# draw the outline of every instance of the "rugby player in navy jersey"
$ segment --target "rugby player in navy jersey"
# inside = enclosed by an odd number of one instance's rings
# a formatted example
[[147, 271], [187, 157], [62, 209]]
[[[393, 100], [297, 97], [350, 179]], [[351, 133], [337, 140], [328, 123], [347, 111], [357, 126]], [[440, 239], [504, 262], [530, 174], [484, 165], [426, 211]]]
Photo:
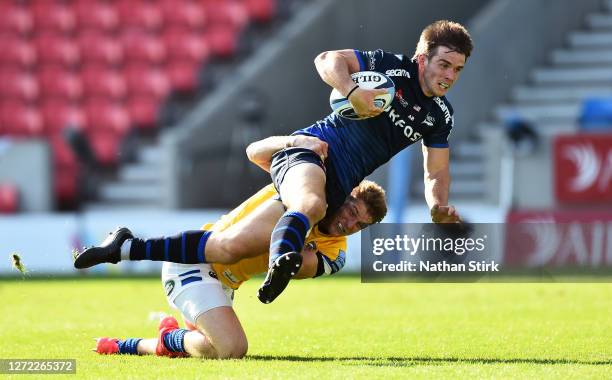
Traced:
[[[448, 204], [450, 179], [448, 138], [453, 126], [453, 109], [444, 96], [458, 78], [472, 50], [472, 40], [466, 29], [458, 23], [443, 20], [432, 23], [423, 30], [412, 58], [379, 50], [373, 51], [344, 50], [323, 52], [314, 60], [317, 71], [323, 80], [348, 98], [357, 114], [370, 118], [359, 120], [351, 120], [332, 114], [318, 122], [292, 134], [316, 137], [325, 143], [326, 159], [312, 150], [293, 147], [291, 137], [272, 137], [255, 143], [248, 149], [252, 152], [275, 152], [270, 164], [264, 159], [258, 164], [266, 170], [269, 166], [273, 181], [287, 210], [277, 223], [272, 233], [270, 249], [270, 270], [257, 295], [262, 302], [271, 302], [282, 292], [301, 261], [297, 248], [311, 226], [341, 206], [346, 196], [354, 186], [401, 150], [421, 140], [424, 163], [425, 198], [434, 222], [459, 222], [460, 218], [454, 207]], [[396, 96], [390, 108], [384, 111], [373, 104], [374, 97], [386, 91], [362, 89], [350, 79], [352, 73], [367, 70], [381, 72], [393, 78], [396, 90]], [[258, 163], [251, 153], [248, 158]]]
[[[324, 233], [332, 235], [344, 234], [351, 227], [342, 222], [349, 217], [337, 214], [353, 188], [363, 179], [401, 150], [421, 139], [424, 159], [425, 198], [430, 210], [432, 221], [436, 223], [459, 222], [460, 218], [454, 207], [448, 204], [450, 179], [448, 137], [453, 126], [453, 109], [444, 96], [457, 79], [472, 50], [471, 37], [465, 28], [457, 23], [443, 20], [432, 23], [424, 29], [412, 58], [379, 50], [373, 51], [341, 50], [321, 53], [314, 62], [322, 79], [348, 97], [357, 113], [371, 118], [360, 120], [343, 119], [334, 114], [289, 136], [273, 137], [251, 144], [247, 149], [249, 159], [264, 169], [269, 171], [286, 211], [271, 202], [261, 206], [248, 217], [224, 231], [188, 231], [173, 237], [145, 240], [135, 239], [124, 229], [119, 229], [101, 246], [86, 250], [78, 255], [75, 267], [84, 268], [104, 262], [117, 262], [121, 260], [153, 260], [188, 264], [199, 263], [213, 263], [232, 264], [261, 252], [261, 245], [269, 244], [270, 268], [257, 296], [264, 303], [270, 303], [282, 292], [301, 265], [301, 257], [298, 252], [308, 231], [325, 217], [335, 223], [324, 223]], [[390, 76], [395, 83], [396, 97], [387, 111], [374, 107], [374, 97], [386, 90], [370, 90], [361, 88], [352, 81], [350, 74], [364, 70], [378, 71]]]

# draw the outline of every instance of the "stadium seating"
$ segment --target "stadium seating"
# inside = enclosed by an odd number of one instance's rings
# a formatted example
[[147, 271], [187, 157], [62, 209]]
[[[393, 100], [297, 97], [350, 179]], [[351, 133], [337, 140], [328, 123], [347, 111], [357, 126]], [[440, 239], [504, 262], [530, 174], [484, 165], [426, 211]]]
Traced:
[[608, 97], [604, 98], [588, 98], [583, 102], [581, 112], [579, 119], [580, 125], [583, 130], [612, 130], [612, 98]]
[[3, 133], [18, 137], [38, 137], [43, 135], [44, 129], [42, 117], [36, 107], [17, 102], [3, 102], [0, 108], [0, 123], [2, 126]]
[[137, 31], [125, 31], [121, 37], [126, 56], [126, 60], [129, 62], [142, 62], [152, 64], [163, 64], [166, 58], [166, 46], [162, 40], [153, 34], [149, 34]]
[[83, 30], [94, 30], [103, 33], [112, 33], [118, 29], [120, 25], [119, 15], [117, 11], [110, 2], [86, 0], [77, 0], [73, 6], [76, 11], [79, 27]]
[[0, 38], [0, 49], [3, 53], [0, 57], [0, 65], [7, 68], [12, 67], [21, 68], [27, 70], [32, 69], [37, 62], [37, 55], [35, 47], [30, 41], [17, 37], [7, 35]]
[[86, 124], [86, 116], [83, 110], [74, 103], [57, 98], [45, 101], [40, 108], [41, 109], [45, 127], [45, 134], [51, 136], [60, 133], [64, 128], [69, 127], [84, 128]]
[[81, 73], [86, 96], [91, 97], [101, 97], [116, 100], [122, 100], [127, 94], [127, 86], [124, 78], [119, 71], [108, 67], [96, 64], [92, 64], [82, 68]]
[[109, 35], [92, 30], [93, 31], [86, 31], [81, 33], [78, 39], [79, 46], [82, 58], [84, 64], [98, 64], [106, 66], [117, 66], [123, 63], [124, 55], [124, 48], [121, 43]]
[[53, 151], [56, 198], [62, 203], [71, 203], [78, 197], [78, 177], [81, 172], [78, 161], [64, 141], [62, 131], [68, 127], [79, 128], [87, 138], [99, 163], [112, 167], [118, 164], [122, 140], [132, 129], [154, 131], [158, 128], [160, 109], [172, 93], [191, 96], [198, 93], [200, 73], [212, 58], [230, 58], [236, 55], [240, 35], [250, 23], [268, 23], [275, 17], [276, 0], [43, 0], [30, 1], [9, 0], [0, 2], [0, 82], [0, 135], [47, 138]]
[[73, 9], [69, 6], [65, 4], [45, 1], [36, 1], [31, 3], [31, 7], [30, 9], [33, 16], [35, 29], [37, 33], [47, 33], [70, 34], [74, 33], [77, 25], [76, 20], [76, 15]]
[[35, 77], [26, 71], [22, 71], [18, 69], [8, 69], [0, 72], [0, 96], [10, 101], [20, 101], [26, 103], [31, 103], [37, 101], [39, 94], [39, 88], [38, 83]]
[[38, 82], [41, 92], [41, 97], [44, 99], [60, 99], [70, 101], [79, 101], [82, 97], [84, 93], [82, 81], [80, 76], [69, 70], [67, 70], [60, 66], [49, 66], [39, 68], [38, 73]]
[[0, 33], [14, 34], [17, 35], [28, 35], [32, 32], [34, 25], [34, 21], [30, 12], [26, 9], [18, 6], [8, 1], [4, 1], [0, 3]]

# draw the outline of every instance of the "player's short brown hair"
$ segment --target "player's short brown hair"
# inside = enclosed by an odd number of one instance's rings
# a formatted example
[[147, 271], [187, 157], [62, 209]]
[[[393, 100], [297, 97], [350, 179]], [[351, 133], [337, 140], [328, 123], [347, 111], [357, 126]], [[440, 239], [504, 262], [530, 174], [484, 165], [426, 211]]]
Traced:
[[446, 20], [439, 20], [427, 26], [422, 32], [413, 57], [414, 58], [420, 55], [425, 54], [428, 58], [432, 58], [435, 54], [439, 46], [446, 46], [464, 55], [466, 59], [470, 56], [473, 48], [473, 43], [470, 34], [464, 26], [458, 23]]
[[387, 212], [387, 208], [385, 190], [380, 186], [374, 182], [367, 180], [363, 180], [359, 185], [352, 190], [351, 195], [353, 197], [361, 200], [365, 202], [368, 214], [370, 215], [374, 223], [378, 223], [383, 219]]

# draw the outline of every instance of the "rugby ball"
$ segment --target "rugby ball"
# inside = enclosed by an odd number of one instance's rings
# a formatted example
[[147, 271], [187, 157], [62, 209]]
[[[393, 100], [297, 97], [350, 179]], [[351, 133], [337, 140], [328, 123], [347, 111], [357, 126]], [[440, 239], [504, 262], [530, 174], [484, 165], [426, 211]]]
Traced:
[[[387, 76], [381, 73], [372, 71], [361, 71], [351, 75], [354, 82], [364, 89], [386, 89], [388, 93], [376, 96], [374, 102], [376, 106], [386, 110], [390, 107], [395, 95], [395, 87], [393, 81]], [[331, 93], [329, 101], [332, 111], [342, 117], [355, 120], [368, 118], [366, 117], [360, 117], [355, 111], [350, 101], [341, 94], [335, 88]]]

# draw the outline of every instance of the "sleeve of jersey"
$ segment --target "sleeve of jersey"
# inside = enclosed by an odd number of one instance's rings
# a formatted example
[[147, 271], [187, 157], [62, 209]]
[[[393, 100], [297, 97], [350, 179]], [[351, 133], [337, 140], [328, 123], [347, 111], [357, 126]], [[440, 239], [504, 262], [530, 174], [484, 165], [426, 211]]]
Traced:
[[347, 247], [346, 238], [344, 237], [341, 239], [330, 239], [335, 241], [319, 242], [317, 249], [318, 266], [316, 275], [313, 277], [317, 277], [323, 275], [331, 275], [337, 273], [344, 267], [346, 259], [346, 251]]
[[360, 71], [373, 71], [384, 72], [384, 67], [383, 62], [385, 58], [389, 54], [380, 49], [373, 51], [361, 51], [355, 49], [354, 51], [357, 58], [359, 62]]
[[318, 260], [317, 272], [314, 277], [318, 277], [324, 275], [331, 275], [336, 273], [340, 271], [344, 267], [346, 259], [346, 255], [345, 251], [340, 251], [336, 258], [332, 259], [319, 252], [316, 253]]
[[452, 117], [450, 123], [439, 126], [430, 134], [425, 135], [423, 138], [423, 143], [426, 147], [435, 148], [449, 148], [449, 137], [452, 130], [453, 124]]

